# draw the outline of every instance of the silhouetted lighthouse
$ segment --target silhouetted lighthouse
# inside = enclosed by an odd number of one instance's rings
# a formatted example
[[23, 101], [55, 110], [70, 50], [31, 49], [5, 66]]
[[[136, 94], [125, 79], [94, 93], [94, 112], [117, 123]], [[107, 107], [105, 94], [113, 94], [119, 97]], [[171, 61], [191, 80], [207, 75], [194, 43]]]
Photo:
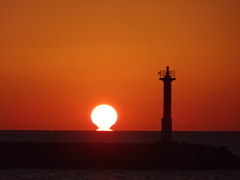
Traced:
[[169, 70], [169, 68], [167, 65], [166, 70], [162, 70], [158, 73], [160, 76], [159, 80], [162, 80], [164, 83], [164, 102], [163, 109], [162, 128], [162, 141], [165, 142], [171, 142], [172, 138], [172, 128], [171, 109], [171, 85], [173, 80], [176, 80], [175, 75], [175, 71], [173, 70]]

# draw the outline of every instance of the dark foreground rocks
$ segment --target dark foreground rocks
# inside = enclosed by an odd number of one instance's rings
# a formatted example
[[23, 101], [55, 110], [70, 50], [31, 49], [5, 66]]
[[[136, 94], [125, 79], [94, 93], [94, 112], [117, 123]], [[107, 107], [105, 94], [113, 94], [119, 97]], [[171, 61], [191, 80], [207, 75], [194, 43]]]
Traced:
[[198, 144], [193, 144], [179, 143], [175, 142], [167, 144], [161, 142], [148, 144], [146, 143], [63, 143], [17, 142], [0, 142], [0, 168], [127, 168], [125, 169], [134, 168], [138, 169], [142, 168], [146, 169], [151, 168], [164, 168], [187, 169], [201, 169], [224, 168], [240, 168], [240, 158], [231, 154], [229, 150], [225, 147], [215, 148], [214, 146], [210, 146]]

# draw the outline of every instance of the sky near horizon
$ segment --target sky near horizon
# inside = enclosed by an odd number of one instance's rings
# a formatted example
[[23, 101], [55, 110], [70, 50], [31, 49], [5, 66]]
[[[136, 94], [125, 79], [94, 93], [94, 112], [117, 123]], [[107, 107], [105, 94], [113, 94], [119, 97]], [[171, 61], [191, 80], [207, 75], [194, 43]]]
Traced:
[[0, 129], [49, 130], [95, 130], [96, 126], [91, 122], [90, 115], [94, 107], [100, 104], [109, 104], [115, 108], [119, 117], [117, 122], [111, 129], [118, 130], [161, 130], [161, 125], [163, 98], [163, 83], [158, 78], [157, 73], [168, 66], [175, 71], [177, 80], [173, 82], [172, 108], [173, 130], [202, 131], [240, 131], [240, 23], [240, 0], [171, 0], [87, 0], [8, 0], [0, 2]]

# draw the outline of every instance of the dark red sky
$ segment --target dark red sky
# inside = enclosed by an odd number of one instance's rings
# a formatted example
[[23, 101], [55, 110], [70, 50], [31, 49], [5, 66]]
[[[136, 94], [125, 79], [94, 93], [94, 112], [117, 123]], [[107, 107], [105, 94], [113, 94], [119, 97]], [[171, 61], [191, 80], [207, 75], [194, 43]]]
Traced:
[[175, 69], [177, 80], [173, 82], [173, 130], [208, 130], [212, 131], [225, 130], [240, 130], [240, 69], [240, 4], [238, 0], [185, 0], [181, 1], [173, 0], [169, 1], [149, 0], [91, 0], [87, 1], [75, 0], [9, 0], [0, 2], [0, 125], [0, 129], [89, 130], [97, 129], [90, 119], [90, 113], [95, 106], [101, 104], [110, 104], [117, 110], [119, 117], [118, 121], [112, 128], [116, 130], [159, 130], [162, 116], [162, 82], [158, 80], [157, 72], [169, 65], [171, 69]]

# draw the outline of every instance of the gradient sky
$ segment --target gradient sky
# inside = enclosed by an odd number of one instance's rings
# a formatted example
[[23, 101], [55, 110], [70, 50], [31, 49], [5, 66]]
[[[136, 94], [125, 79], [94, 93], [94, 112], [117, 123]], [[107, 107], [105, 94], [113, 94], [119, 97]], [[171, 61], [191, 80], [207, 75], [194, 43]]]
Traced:
[[49, 130], [95, 130], [96, 126], [91, 122], [90, 113], [95, 106], [101, 104], [110, 104], [117, 110], [119, 117], [118, 121], [112, 128], [116, 130], [160, 130], [161, 126], [163, 93], [163, 83], [158, 80], [157, 72], [168, 65], [175, 70], [177, 80], [173, 82], [173, 130], [186, 130], [223, 131], [240, 130], [240, 10], [240, 0], [234, 0], [124, 0], [8, 0], [0, 2], [0, 129]]

